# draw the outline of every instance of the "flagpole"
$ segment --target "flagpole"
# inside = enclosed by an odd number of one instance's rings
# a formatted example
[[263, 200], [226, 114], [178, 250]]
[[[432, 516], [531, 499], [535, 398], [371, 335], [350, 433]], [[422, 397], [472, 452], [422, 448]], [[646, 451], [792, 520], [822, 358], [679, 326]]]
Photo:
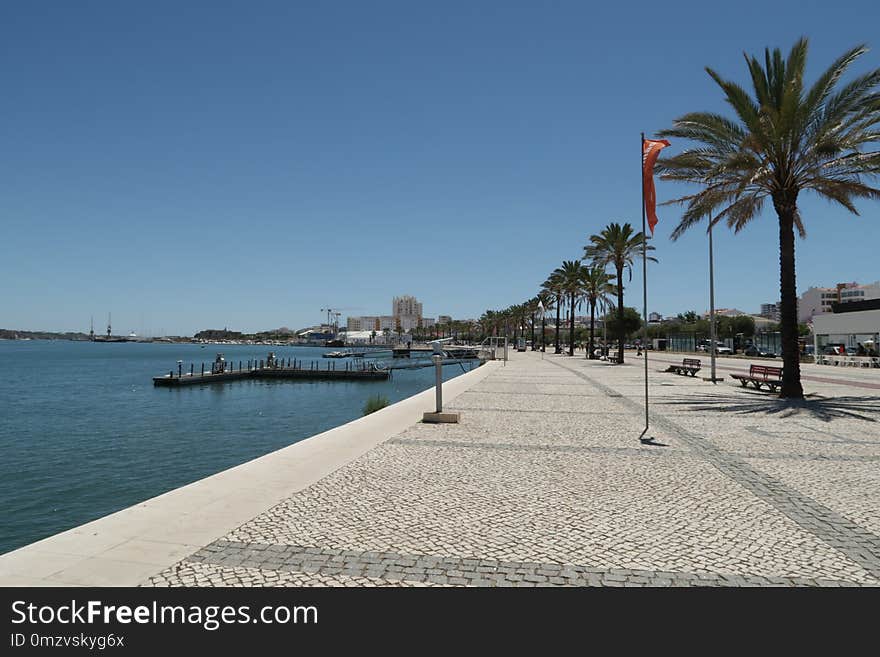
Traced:
[[714, 300], [714, 273], [713, 250], [712, 227], [712, 217], [710, 212], [709, 217], [709, 234], [708, 239], [709, 243], [710, 295], [710, 318], [711, 380], [714, 385], [716, 382], [716, 344], [717, 340], [716, 333], [716, 322]]
[[708, 234], [709, 256], [710, 309], [710, 333], [711, 367], [711, 376], [709, 379], [703, 378], [714, 383], [724, 380], [717, 377], [716, 368], [716, 360], [717, 326], [715, 309], [714, 288], [714, 266], [713, 243], [713, 222], [711, 212], [708, 216], [709, 222]]
[[645, 160], [644, 151], [645, 136], [642, 131], [641, 136], [640, 163], [641, 194], [642, 216], [642, 230], [643, 240], [642, 245], [643, 267], [643, 317], [644, 321], [643, 340], [643, 346], [645, 386], [645, 428], [639, 439], [651, 440], [643, 438], [648, 433], [649, 425], [649, 397], [648, 378], [647, 329], [648, 325], [647, 296], [647, 271], [646, 244], [647, 236], [644, 179], [644, 164]]

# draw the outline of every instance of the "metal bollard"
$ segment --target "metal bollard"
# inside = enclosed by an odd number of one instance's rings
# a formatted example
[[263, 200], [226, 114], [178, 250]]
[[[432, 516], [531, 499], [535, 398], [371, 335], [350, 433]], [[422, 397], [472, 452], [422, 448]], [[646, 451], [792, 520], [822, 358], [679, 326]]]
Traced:
[[201, 366], [201, 375], [204, 376], [204, 363], [202, 363]]
[[432, 359], [435, 365], [436, 379], [435, 387], [436, 391], [436, 412], [425, 412], [423, 416], [423, 422], [438, 423], [455, 423], [459, 422], [459, 413], [444, 413], [442, 409], [442, 355], [433, 355]]
[[442, 356], [435, 354], [432, 358], [435, 365], [435, 377], [436, 399], [436, 413], [442, 413]]

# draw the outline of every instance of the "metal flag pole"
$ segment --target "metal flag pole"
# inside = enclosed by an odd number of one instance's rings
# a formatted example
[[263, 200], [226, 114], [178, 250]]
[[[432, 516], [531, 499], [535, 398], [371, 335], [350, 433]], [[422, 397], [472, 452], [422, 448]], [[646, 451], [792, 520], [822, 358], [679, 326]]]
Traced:
[[716, 318], [714, 300], [714, 269], [713, 246], [713, 225], [711, 213], [709, 215], [708, 241], [709, 245], [709, 271], [710, 293], [710, 341], [711, 363], [711, 376], [708, 380], [714, 383], [720, 380], [716, 376], [716, 347], [717, 339]]
[[710, 330], [711, 352], [711, 382], [716, 383], [716, 322], [714, 302], [714, 274], [712, 224], [712, 218], [710, 213], [709, 218], [709, 251], [710, 307]]
[[642, 217], [642, 228], [643, 284], [643, 316], [644, 321], [643, 342], [645, 401], [645, 428], [640, 436], [641, 441], [651, 441], [651, 438], [645, 438], [649, 428], [649, 400], [648, 377], [647, 330], [648, 322], [647, 307], [647, 267], [646, 246], [647, 236], [644, 179], [644, 149], [645, 137], [642, 131], [641, 136], [640, 164]]

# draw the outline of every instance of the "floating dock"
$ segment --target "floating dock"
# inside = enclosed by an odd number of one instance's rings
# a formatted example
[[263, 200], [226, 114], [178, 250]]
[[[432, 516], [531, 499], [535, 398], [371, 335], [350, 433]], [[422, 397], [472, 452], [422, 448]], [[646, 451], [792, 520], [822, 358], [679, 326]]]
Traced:
[[218, 383], [250, 379], [294, 379], [317, 380], [387, 380], [390, 375], [390, 370], [363, 363], [344, 363], [337, 367], [335, 362], [322, 363], [318, 361], [303, 361], [295, 359], [276, 359], [271, 352], [267, 360], [239, 361], [237, 369], [234, 363], [226, 362], [220, 353], [207, 372], [203, 363], [200, 370], [195, 372], [194, 364], [190, 364], [189, 371], [185, 371], [180, 360], [176, 372], [171, 369], [167, 375], [153, 377], [153, 386], [172, 387]]

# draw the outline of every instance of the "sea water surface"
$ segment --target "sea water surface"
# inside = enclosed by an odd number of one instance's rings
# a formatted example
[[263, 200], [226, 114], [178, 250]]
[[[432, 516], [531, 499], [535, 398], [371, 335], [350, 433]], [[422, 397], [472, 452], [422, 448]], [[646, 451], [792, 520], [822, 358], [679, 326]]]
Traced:
[[[366, 399], [379, 393], [393, 403], [433, 386], [434, 368], [395, 371], [389, 381], [239, 381], [174, 389], [153, 387], [152, 378], [177, 369], [177, 360], [183, 360], [186, 371], [192, 361], [197, 372], [204, 361], [207, 370], [219, 350], [229, 362], [265, 359], [270, 349], [279, 358], [321, 361], [326, 348], [179, 344], [0, 340], [0, 554], [100, 517], [361, 417]], [[445, 366], [444, 379], [449, 379], [474, 366]]]

